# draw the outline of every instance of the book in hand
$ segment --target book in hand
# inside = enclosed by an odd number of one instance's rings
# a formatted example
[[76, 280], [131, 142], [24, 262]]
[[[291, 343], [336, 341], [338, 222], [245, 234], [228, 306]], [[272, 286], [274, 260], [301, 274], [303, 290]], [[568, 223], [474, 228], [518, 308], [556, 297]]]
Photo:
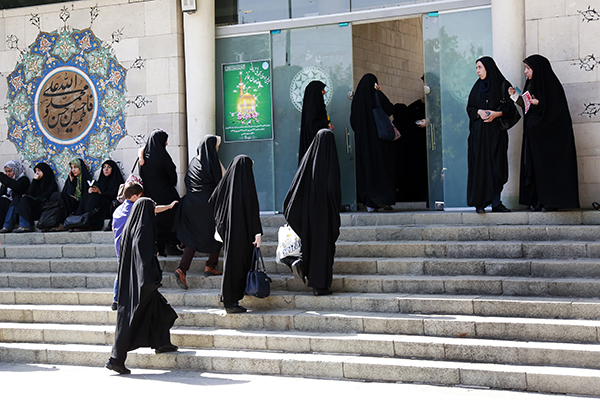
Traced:
[[531, 105], [532, 98], [531, 94], [527, 91], [523, 93], [521, 97], [523, 98], [524, 106], [524, 113], [526, 114], [528, 111]]

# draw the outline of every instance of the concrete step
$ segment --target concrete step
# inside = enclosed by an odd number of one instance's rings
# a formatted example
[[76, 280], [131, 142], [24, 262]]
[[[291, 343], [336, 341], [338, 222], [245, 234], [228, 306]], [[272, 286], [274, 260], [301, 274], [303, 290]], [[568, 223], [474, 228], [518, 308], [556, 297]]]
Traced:
[[[583, 395], [600, 395], [600, 371], [595, 369], [539, 366], [520, 366], [497, 364], [444, 361], [416, 360], [401, 358], [389, 358], [349, 355], [289, 353], [270, 351], [250, 351], [182, 348], [179, 352], [155, 355], [151, 349], [141, 349], [128, 353], [127, 366], [140, 368], [173, 369], [185, 368], [204, 371], [280, 375], [368, 380], [388, 382], [416, 382], [447, 385], [485, 386], [493, 388], [552, 393], [567, 393]], [[103, 365], [109, 357], [111, 346], [91, 345], [30, 343], [2, 343], [0, 349], [3, 361], [84, 365]]]
[[[598, 332], [600, 322], [595, 320], [573, 320], [497, 317], [466, 315], [431, 315], [345, 311], [329, 312], [325, 311], [279, 310], [257, 310], [241, 315], [227, 315], [222, 308], [194, 307], [174, 307], [179, 316], [176, 322], [176, 326], [199, 327], [209, 327], [248, 330], [299, 331], [346, 333], [352, 332], [363, 333], [391, 334], [529, 341], [541, 341], [571, 343], [599, 343]], [[0, 322], [27, 323], [58, 323], [115, 325], [117, 313], [106, 306], [64, 305], [12, 305], [2, 304], [0, 308]]]
[[[308, 293], [273, 292], [268, 299], [257, 299], [247, 295], [242, 302], [249, 309], [274, 310], [353, 311], [363, 312], [445, 314], [533, 318], [586, 319], [600, 319], [600, 299], [568, 298], [465, 295], [390, 294], [372, 294], [340, 293], [325, 297], [315, 297]], [[92, 305], [107, 306], [112, 303], [112, 291], [107, 289], [9, 289], [0, 289], [0, 304], [77, 305]], [[160, 289], [173, 306], [204, 307], [220, 308], [217, 289], [209, 290], [192, 289], [185, 291], [178, 289]]]
[[[511, 277], [476, 275], [444, 276], [425, 275], [334, 275], [331, 288], [336, 293], [396, 293], [492, 295], [528, 296], [580, 297], [595, 298], [600, 292], [600, 279], [594, 278]], [[116, 273], [10, 273], [0, 273], [0, 288], [113, 288]], [[275, 291], [295, 292], [311, 290], [290, 274], [269, 274], [272, 279], [271, 289]], [[205, 277], [191, 272], [187, 277], [188, 286], [192, 288], [207, 289], [219, 289], [221, 284], [221, 277]], [[163, 276], [163, 288], [178, 288], [174, 275], [168, 273]]]
[[[547, 259], [441, 258], [420, 258], [337, 257], [333, 268], [334, 274], [355, 275], [435, 275], [442, 276], [473, 275], [559, 278], [560, 277], [581, 277], [600, 278], [600, 259], [565, 259], [561, 260]], [[100, 273], [105, 272], [116, 273], [118, 266], [117, 257], [97, 257], [95, 258], [61, 258], [57, 259], [11, 258], [0, 259], [0, 273]], [[275, 262], [274, 257], [267, 257], [264, 261], [268, 274], [289, 274], [289, 267]], [[158, 257], [165, 276], [179, 267], [180, 258], [176, 256]], [[193, 260], [189, 272], [191, 276], [203, 274], [206, 259], [206, 255], [198, 254]]]
[[[462, 224], [448, 225], [417, 225], [395, 224], [393, 225], [365, 226], [342, 225], [338, 242], [386, 241], [505, 241], [509, 240], [532, 241], [558, 241], [562, 240], [583, 241], [600, 241], [600, 225], [526, 225], [466, 225]], [[21, 234], [0, 234], [0, 243], [7, 245], [81, 244], [98, 243], [109, 244], [114, 242], [114, 236], [112, 232], [96, 231], [92, 232], [51, 232], [47, 233], [37, 232]], [[263, 241], [268, 242], [277, 242], [278, 227], [267, 227], [263, 228]]]
[[[400, 242], [382, 241], [366, 242], [338, 242], [336, 246], [336, 257], [369, 257], [390, 258], [413, 257], [448, 258], [504, 258], [517, 259], [522, 258], [533, 259], [537, 258], [550, 259], [600, 258], [600, 242], [566, 241], [527, 242], [511, 241], [472, 241], [468, 242], [414, 241]], [[28, 245], [4, 245], [0, 247], [0, 258], [21, 259], [94, 258], [98, 257], [107, 258], [116, 257], [113, 244], [49, 244], [36, 246]], [[260, 247], [265, 258], [275, 257], [276, 244], [272, 242], [267, 242]]]
[[[555, 343], [545, 342], [521, 342], [498, 340], [399, 335], [367, 334], [260, 331], [242, 331], [233, 329], [176, 327], [171, 332], [171, 339], [174, 344], [180, 347], [199, 349], [211, 348], [220, 349], [258, 351], [279, 351], [288, 353], [353, 354], [351, 355], [426, 359], [465, 362], [540, 365], [599, 369], [597, 359], [600, 355], [600, 344]], [[0, 341], [8, 343], [39, 343], [113, 345], [115, 326], [99, 325], [8, 323], [0, 323]]]

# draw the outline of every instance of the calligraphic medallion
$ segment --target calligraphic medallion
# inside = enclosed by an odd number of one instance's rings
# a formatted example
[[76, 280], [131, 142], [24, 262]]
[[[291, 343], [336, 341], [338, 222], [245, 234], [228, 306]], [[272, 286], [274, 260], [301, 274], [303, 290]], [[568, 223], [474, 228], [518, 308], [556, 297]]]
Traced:
[[323, 82], [326, 86], [326, 93], [324, 96], [324, 101], [326, 105], [329, 105], [333, 96], [333, 88], [332, 81], [328, 73], [322, 68], [314, 66], [304, 68], [295, 75], [290, 84], [290, 98], [293, 104], [298, 111], [302, 111], [304, 93], [307, 86], [310, 82], [317, 80]]
[[56, 143], [65, 144], [76, 143], [89, 132], [97, 115], [98, 108], [97, 95], [93, 81], [84, 73], [76, 68], [66, 66], [55, 69], [44, 78], [38, 87], [34, 104], [34, 113], [39, 127], [46, 138]]
[[93, 172], [104, 160], [108, 159], [120, 140], [126, 135], [126, 81], [127, 70], [119, 63], [111, 46], [95, 36], [91, 28], [79, 30], [64, 26], [52, 32], [40, 32], [34, 42], [22, 51], [14, 71], [8, 77], [8, 102], [7, 106], [8, 138], [31, 167], [40, 162], [48, 163], [58, 176], [65, 178], [68, 172], [68, 161], [74, 157], [82, 158]]

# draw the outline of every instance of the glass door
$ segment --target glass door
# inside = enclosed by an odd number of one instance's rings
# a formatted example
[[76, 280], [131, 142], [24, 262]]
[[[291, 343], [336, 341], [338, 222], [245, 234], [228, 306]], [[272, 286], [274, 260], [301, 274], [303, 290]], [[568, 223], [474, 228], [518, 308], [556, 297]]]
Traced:
[[275, 198], [275, 209], [281, 211], [284, 199], [297, 169], [297, 164], [302, 104], [304, 89], [312, 80], [319, 80], [326, 84], [325, 102], [334, 130], [341, 172], [342, 204], [346, 210], [356, 210], [356, 198], [354, 166], [354, 152], [349, 120], [351, 99], [347, 96], [353, 89], [352, 60], [352, 30], [349, 24], [331, 25], [283, 30], [271, 32], [271, 40], [273, 75], [273, 93], [275, 138], [274, 144]]
[[472, 86], [478, 78], [475, 72], [475, 61], [483, 55], [492, 55], [491, 7], [486, 8], [444, 13], [431, 13], [423, 17], [424, 60], [425, 66], [425, 84], [431, 89], [425, 98], [428, 122], [427, 131], [430, 207], [433, 211], [442, 207], [466, 207], [467, 165], [467, 141], [469, 133], [469, 122], [466, 110], [467, 99]]

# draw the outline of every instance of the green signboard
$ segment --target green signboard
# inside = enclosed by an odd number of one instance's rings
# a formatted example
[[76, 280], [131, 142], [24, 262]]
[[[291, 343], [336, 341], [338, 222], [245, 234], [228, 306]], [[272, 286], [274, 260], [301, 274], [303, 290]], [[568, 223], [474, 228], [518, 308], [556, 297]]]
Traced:
[[255, 61], [223, 64], [222, 69], [223, 78], [224, 124], [224, 142], [232, 142], [252, 140], [273, 139], [271, 80], [271, 60], [257, 60]]

